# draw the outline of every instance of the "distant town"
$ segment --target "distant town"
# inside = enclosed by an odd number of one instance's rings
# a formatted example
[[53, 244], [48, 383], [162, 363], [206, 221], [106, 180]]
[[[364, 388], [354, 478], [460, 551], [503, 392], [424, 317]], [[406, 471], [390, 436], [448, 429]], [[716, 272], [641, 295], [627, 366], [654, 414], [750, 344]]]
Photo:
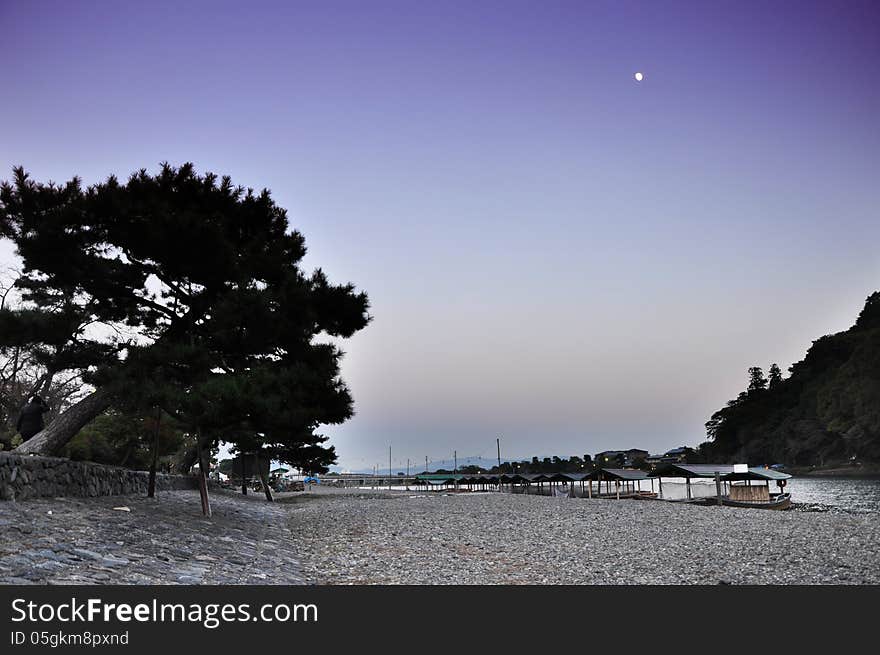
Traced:
[[[635, 448], [624, 450], [606, 450], [593, 455], [573, 456], [564, 459], [557, 456], [540, 458], [536, 456], [518, 461], [504, 461], [489, 468], [472, 463], [448, 468], [448, 462], [440, 462], [437, 467], [418, 468], [414, 467], [409, 471], [396, 471], [397, 476], [422, 473], [457, 473], [461, 474], [502, 473], [587, 472], [596, 468], [633, 468], [648, 471], [655, 469], [658, 464], [675, 463], [703, 463], [700, 454], [696, 449], [686, 446], [681, 446], [653, 456], [646, 450]], [[341, 475], [336, 472], [330, 472], [328, 476]]]

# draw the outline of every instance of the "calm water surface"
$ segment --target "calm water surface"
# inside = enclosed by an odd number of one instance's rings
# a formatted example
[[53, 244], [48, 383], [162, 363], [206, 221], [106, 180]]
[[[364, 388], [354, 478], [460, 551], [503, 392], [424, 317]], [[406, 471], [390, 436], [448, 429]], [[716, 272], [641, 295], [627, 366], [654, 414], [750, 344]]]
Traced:
[[796, 478], [790, 479], [786, 488], [792, 493], [792, 501], [796, 503], [814, 503], [832, 506], [857, 512], [867, 512], [880, 513], [880, 479], [806, 478]]

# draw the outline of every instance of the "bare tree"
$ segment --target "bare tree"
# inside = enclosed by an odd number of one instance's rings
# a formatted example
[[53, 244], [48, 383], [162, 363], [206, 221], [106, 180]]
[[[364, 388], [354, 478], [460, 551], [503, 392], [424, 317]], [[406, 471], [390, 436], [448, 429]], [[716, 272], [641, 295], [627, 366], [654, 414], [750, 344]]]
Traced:
[[[82, 381], [82, 370], [53, 371], [42, 364], [38, 356], [39, 350], [36, 346], [14, 345], [0, 348], [0, 445], [7, 449], [11, 448], [17, 431], [16, 424], [20, 411], [30, 398], [36, 395], [40, 395], [49, 407], [45, 420], [50, 423], [66, 410], [77, 403], [93, 389]], [[9, 269], [0, 274], [0, 311], [21, 308], [16, 286], [19, 278], [18, 270]]]

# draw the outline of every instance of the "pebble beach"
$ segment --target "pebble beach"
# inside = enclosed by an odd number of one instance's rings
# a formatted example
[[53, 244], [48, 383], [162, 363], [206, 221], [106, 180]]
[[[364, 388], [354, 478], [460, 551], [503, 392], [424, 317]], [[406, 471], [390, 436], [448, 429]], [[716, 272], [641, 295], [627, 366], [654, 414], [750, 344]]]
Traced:
[[280, 494], [274, 504], [257, 495], [241, 496], [229, 491], [212, 493], [213, 518], [202, 518], [196, 491], [164, 491], [154, 500], [134, 496], [84, 499], [45, 499], [0, 503], [0, 584], [311, 584], [315, 585], [436, 584], [880, 584], [880, 514], [833, 511], [784, 511], [706, 507], [651, 501], [553, 498], [499, 493], [455, 493], [316, 488], [303, 493]]

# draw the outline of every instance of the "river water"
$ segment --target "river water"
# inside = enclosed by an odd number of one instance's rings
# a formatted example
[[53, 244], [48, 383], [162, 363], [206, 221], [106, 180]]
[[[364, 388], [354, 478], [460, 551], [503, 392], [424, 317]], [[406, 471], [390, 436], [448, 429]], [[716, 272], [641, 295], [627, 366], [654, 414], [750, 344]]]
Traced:
[[[787, 481], [786, 491], [791, 493], [792, 502], [796, 505], [819, 505], [859, 513], [880, 513], [880, 479], [823, 478], [813, 477], [795, 477]], [[673, 478], [663, 478], [663, 497], [669, 499], [680, 499], [686, 496], [685, 482], [681, 479]], [[693, 497], [715, 496], [715, 484], [713, 480], [692, 480], [692, 493]], [[775, 484], [771, 483], [771, 492], [778, 491]], [[643, 481], [642, 488], [647, 488]]]
[[855, 512], [865, 512], [880, 513], [880, 479], [866, 479], [820, 478], [810, 477], [808, 478], [794, 478], [788, 481], [786, 490], [792, 492], [792, 502], [797, 503], [812, 503], [830, 506]]

